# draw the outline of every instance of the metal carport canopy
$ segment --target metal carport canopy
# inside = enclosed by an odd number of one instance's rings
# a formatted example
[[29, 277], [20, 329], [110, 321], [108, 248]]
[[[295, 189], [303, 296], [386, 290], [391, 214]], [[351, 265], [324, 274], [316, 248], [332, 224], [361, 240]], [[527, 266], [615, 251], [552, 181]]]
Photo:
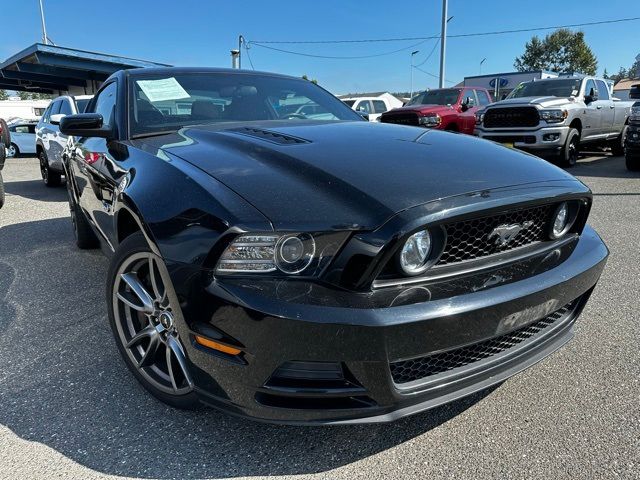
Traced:
[[0, 64], [0, 89], [27, 91], [37, 93], [60, 94], [64, 92], [77, 95], [84, 94], [94, 94], [102, 82], [114, 72], [121, 69], [167, 66], [171, 65], [113, 55], [92, 52], [57, 46], [36, 43], [13, 56]]

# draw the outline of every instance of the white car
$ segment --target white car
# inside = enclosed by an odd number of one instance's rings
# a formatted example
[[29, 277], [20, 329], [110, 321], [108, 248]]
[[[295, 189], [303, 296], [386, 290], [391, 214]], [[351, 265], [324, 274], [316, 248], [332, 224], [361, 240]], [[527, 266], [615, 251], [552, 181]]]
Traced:
[[88, 95], [82, 96], [64, 96], [58, 97], [51, 102], [36, 127], [36, 152], [40, 161], [41, 175], [46, 186], [52, 187], [60, 185], [61, 177], [64, 173], [62, 158], [62, 154], [69, 138], [59, 132], [59, 122], [65, 116], [79, 113], [83, 113], [92, 96]]
[[360, 113], [368, 114], [369, 121], [378, 121], [381, 114], [394, 108], [402, 107], [402, 102], [394, 97], [393, 98], [377, 97], [345, 97], [340, 99], [354, 110]]
[[35, 132], [36, 124], [32, 122], [16, 122], [7, 126], [11, 136], [11, 142], [7, 149], [7, 157], [14, 157], [20, 154], [36, 154], [36, 137]]

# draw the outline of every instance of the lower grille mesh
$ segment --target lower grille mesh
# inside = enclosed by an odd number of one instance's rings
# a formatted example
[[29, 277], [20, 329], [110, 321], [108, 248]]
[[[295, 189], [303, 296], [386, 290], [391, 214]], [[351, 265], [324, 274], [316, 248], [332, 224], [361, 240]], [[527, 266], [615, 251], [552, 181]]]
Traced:
[[565, 318], [568, 313], [572, 312], [578, 300], [576, 300], [536, 322], [498, 337], [460, 348], [428, 356], [390, 363], [390, 367], [393, 380], [397, 384], [407, 383], [468, 365], [502, 353], [539, 334], [552, 325]]

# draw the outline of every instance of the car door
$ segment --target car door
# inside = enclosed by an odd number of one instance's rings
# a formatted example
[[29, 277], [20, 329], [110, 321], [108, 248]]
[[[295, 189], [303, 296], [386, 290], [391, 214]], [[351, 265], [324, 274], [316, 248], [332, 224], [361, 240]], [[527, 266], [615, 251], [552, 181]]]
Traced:
[[361, 100], [356, 103], [356, 104], [354, 108], [355, 111], [368, 114], [370, 116], [373, 112], [371, 104], [369, 100]]
[[466, 109], [461, 108], [459, 115], [459, 124], [461, 129], [461, 133], [472, 134], [475, 126], [475, 113], [478, 109], [478, 102], [475, 91], [474, 89], [465, 89], [462, 93], [462, 95], [459, 101], [460, 105], [466, 104]]
[[[587, 79], [584, 84], [583, 99], [585, 104], [584, 117], [581, 138], [583, 140], [595, 140], [602, 137], [601, 116], [602, 104], [598, 103], [598, 92], [596, 84], [593, 79]], [[589, 101], [588, 97], [592, 99]]]
[[604, 81], [600, 80], [595, 80], [598, 91], [598, 98], [596, 108], [600, 110], [601, 134], [608, 137], [613, 136], [614, 130], [614, 122], [615, 114], [614, 110], [615, 106], [613, 101], [610, 96], [608, 87]]
[[40, 133], [44, 149], [48, 157], [50, 156], [51, 144], [55, 131], [52, 124], [50, 123], [50, 119], [51, 115], [57, 114], [60, 109], [61, 99], [58, 99], [53, 102], [43, 118], [43, 122], [42, 124]]
[[[78, 203], [101, 235], [109, 244], [114, 245], [112, 216], [114, 179], [123, 175], [115, 165], [116, 161], [113, 152], [109, 150], [107, 140], [103, 138], [93, 137], [72, 138], [72, 143], [69, 147], [69, 165], [73, 170], [73, 175], [78, 196]], [[113, 126], [115, 121], [115, 107], [117, 92], [117, 82], [113, 81], [104, 85], [86, 109], [86, 113], [100, 113], [103, 118], [103, 126]]]
[[35, 136], [31, 133], [33, 126], [26, 124], [21, 124], [10, 127], [11, 135], [11, 140], [18, 148], [20, 153], [24, 154], [33, 153], [35, 144]]
[[369, 115], [369, 121], [376, 121], [381, 115], [383, 113], [389, 110], [385, 101], [381, 100], [372, 100], [372, 105], [373, 113]]
[[[62, 160], [62, 154], [67, 143], [68, 137], [61, 133], [58, 125], [51, 124], [52, 135], [51, 144], [51, 150], [50, 161], [53, 161], [57, 164], [61, 164]], [[57, 113], [61, 115], [71, 115], [73, 112], [69, 98], [63, 98], [59, 100], [60, 104]]]

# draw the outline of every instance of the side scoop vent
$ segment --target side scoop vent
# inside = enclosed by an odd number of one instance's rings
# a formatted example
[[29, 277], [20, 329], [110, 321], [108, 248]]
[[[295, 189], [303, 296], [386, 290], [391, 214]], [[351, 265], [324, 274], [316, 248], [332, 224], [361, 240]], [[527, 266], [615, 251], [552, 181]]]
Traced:
[[227, 131], [237, 134], [249, 136], [257, 138], [281, 145], [291, 145], [312, 143], [308, 140], [264, 129], [248, 127], [241, 127], [243, 128], [232, 129]]

